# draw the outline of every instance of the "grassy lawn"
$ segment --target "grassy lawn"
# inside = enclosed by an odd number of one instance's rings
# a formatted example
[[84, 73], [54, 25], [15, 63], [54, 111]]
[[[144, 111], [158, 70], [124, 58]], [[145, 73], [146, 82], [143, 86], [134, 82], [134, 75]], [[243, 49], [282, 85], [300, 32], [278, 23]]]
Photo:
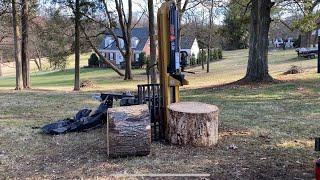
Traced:
[[[251, 86], [232, 86], [220, 87], [215, 85], [231, 82], [243, 77], [246, 69], [247, 51], [238, 51], [224, 52], [225, 59], [211, 64], [211, 72], [207, 74], [198, 67], [189, 70], [197, 73], [186, 75], [190, 82], [190, 86], [183, 87], [182, 98], [186, 101], [199, 101], [217, 105], [220, 109], [219, 140], [217, 145], [211, 148], [199, 148], [171, 146], [159, 143], [152, 143], [152, 151], [149, 156], [143, 157], [112, 159], [106, 158], [103, 129], [96, 129], [88, 132], [67, 134], [58, 136], [49, 136], [39, 133], [39, 129], [33, 128], [66, 117], [71, 116], [78, 110], [84, 107], [95, 107], [99, 103], [91, 99], [92, 91], [117, 91], [134, 90], [136, 84], [145, 82], [145, 76], [141, 70], [135, 71], [135, 81], [124, 81], [110, 70], [83, 69], [80, 77], [94, 81], [98, 87], [91, 89], [86, 89], [76, 93], [72, 92], [72, 69], [62, 72], [48, 72], [32, 73], [32, 83], [35, 90], [19, 92], [12, 91], [14, 77], [7, 75], [0, 80], [0, 173], [5, 178], [83, 178], [106, 177], [111, 174], [124, 173], [210, 173], [214, 179], [310, 179], [314, 178], [312, 161], [319, 156], [313, 149], [313, 138], [319, 136], [320, 104], [320, 78], [316, 73], [316, 60], [297, 60], [294, 51], [276, 51], [270, 52], [270, 71], [273, 77], [285, 81], [282, 83]], [[281, 75], [292, 65], [297, 65], [303, 67], [305, 73], [294, 75]], [[235, 150], [227, 149], [231, 145], [238, 146]], [[36, 90], [46, 89], [55, 91]]]

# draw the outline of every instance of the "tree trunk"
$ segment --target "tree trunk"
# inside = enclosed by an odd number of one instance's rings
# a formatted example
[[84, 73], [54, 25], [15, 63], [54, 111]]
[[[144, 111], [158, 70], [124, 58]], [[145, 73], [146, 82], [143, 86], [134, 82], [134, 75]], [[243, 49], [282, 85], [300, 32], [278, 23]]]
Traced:
[[0, 77], [3, 76], [2, 69], [3, 58], [3, 54], [4, 53], [0, 52]]
[[182, 145], [203, 146], [211, 146], [217, 143], [218, 139], [218, 120], [219, 110], [217, 106], [202, 103], [198, 102], [181, 102], [179, 103], [174, 103], [169, 105], [168, 126], [168, 132], [169, 142], [172, 144]]
[[209, 73], [210, 65], [210, 47], [208, 47], [207, 52], [207, 73]]
[[[123, 35], [125, 37], [125, 41], [128, 43], [125, 43], [125, 50], [126, 48], [125, 57], [126, 64], [125, 75], [125, 80], [131, 80], [133, 79], [132, 70], [132, 50], [131, 46], [132, 44], [131, 40], [132, 36], [132, 15], [132, 0], [128, 0], [128, 7], [129, 5], [128, 14], [128, 19], [126, 23], [122, 21], [122, 32], [124, 32]], [[123, 13], [122, 15], [125, 17], [127, 16]], [[120, 14], [122, 13], [117, 13]]]
[[[39, 70], [42, 71], [42, 67], [41, 54], [37, 46], [35, 46], [35, 50], [39, 61], [39, 64], [37, 64]], [[35, 60], [36, 62], [36, 57]]]
[[209, 73], [210, 69], [210, 56], [212, 41], [212, 37], [211, 33], [212, 31], [213, 11], [214, 6], [213, 1], [214, 0], [211, 0], [211, 4], [209, 18], [209, 34], [208, 49], [208, 54], [207, 69], [207, 73]]
[[75, 5], [75, 68], [74, 85], [74, 91], [79, 91], [80, 89], [80, 31], [79, 27], [80, 15], [80, 0], [76, 0]]
[[[204, 70], [204, 58], [202, 56], [201, 59], [202, 70]], [[201, 53], [202, 51], [201, 55], [203, 56], [204, 52], [204, 49], [201, 49]]]
[[108, 157], [113, 157], [136, 156], [142, 156], [150, 154], [151, 138], [151, 130], [149, 110], [147, 105], [136, 105], [134, 106], [128, 106], [112, 108], [108, 109], [108, 113], [107, 122], [103, 129], [104, 132], [106, 132], [107, 148]]
[[307, 48], [311, 46], [311, 38], [312, 32], [304, 32], [301, 36], [301, 38], [300, 47], [304, 47]]
[[150, 61], [149, 66], [151, 67], [149, 73], [150, 71], [151, 79], [151, 83], [157, 83], [157, 77], [155, 64], [157, 63], [156, 46], [155, 29], [154, 11], [154, 7], [153, 0], [148, 0], [149, 21], [149, 29], [150, 47]]
[[133, 79], [132, 70], [132, 52], [131, 48], [130, 48], [126, 50], [125, 55], [125, 76], [124, 80], [131, 80]]
[[271, 9], [274, 4], [271, 0], [252, 0], [251, 14], [250, 37], [249, 54], [247, 70], [246, 76], [242, 79], [246, 82], [268, 82], [274, 79], [269, 75], [268, 68], [268, 44], [269, 42], [268, 37], [269, 29], [271, 21], [270, 13]]
[[13, 0], [11, 1], [12, 5], [12, 23], [13, 27], [14, 45], [14, 55], [16, 70], [16, 85], [15, 89], [18, 90], [24, 89], [23, 88], [23, 83], [22, 70], [22, 66], [20, 52], [20, 40], [21, 42], [19, 31], [17, 19], [17, 11], [16, 0]]
[[34, 61], [37, 67], [38, 71], [42, 70], [41, 69], [39, 64], [36, 58], [35, 57]]
[[22, 32], [21, 48], [21, 54], [22, 68], [23, 86], [23, 87], [27, 89], [30, 88], [30, 63], [28, 55], [28, 33], [29, 27], [28, 23], [29, 19], [28, 15], [29, 7], [29, 0], [21, 0], [22, 7], [21, 10], [21, 28]]
[[[125, 58], [126, 66], [125, 66], [126, 68], [125, 69], [124, 80], [129, 80], [133, 79], [131, 64], [132, 60], [132, 55], [131, 42], [132, 41], [128, 42], [128, 47], [126, 47], [126, 50], [124, 58]], [[130, 38], [131, 40], [131, 35]]]

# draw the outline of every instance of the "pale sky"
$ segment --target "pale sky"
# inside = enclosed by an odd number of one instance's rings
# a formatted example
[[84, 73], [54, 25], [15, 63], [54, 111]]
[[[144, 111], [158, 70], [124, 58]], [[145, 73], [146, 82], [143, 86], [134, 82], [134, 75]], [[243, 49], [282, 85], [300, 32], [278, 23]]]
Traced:
[[[147, 0], [132, 0], [133, 7], [133, 11], [138, 12], [142, 12], [144, 9], [146, 12], [147, 8]], [[216, 13], [214, 14], [217, 14], [214, 20], [214, 23], [217, 24], [221, 24], [223, 20], [223, 15]], [[193, 12], [196, 11], [202, 12], [203, 11], [208, 13], [209, 10], [208, 9], [203, 7], [200, 5], [199, 4], [196, 8], [192, 9]], [[155, 0], [154, 5], [155, 3], [155, 16], [157, 12], [157, 9], [161, 6], [161, 2], [163, 2], [163, 0]], [[126, 0], [123, 0], [125, 8], [128, 8], [128, 4]], [[227, 3], [228, 0], [224, 0], [225, 2], [223, 3]], [[217, 11], [217, 9], [214, 9], [214, 11]], [[184, 3], [184, 1], [181, 2]], [[190, 2], [189, 5], [191, 5]]]
[[[147, 12], [147, 0], [132, 0], [134, 15], [140, 17], [140, 15], [143, 11]], [[205, 8], [200, 5], [188, 12], [202, 12], [209, 13], [207, 8]], [[154, 2], [155, 6], [154, 11], [155, 9], [155, 16], [156, 16], [158, 9], [161, 5], [161, 3], [165, 0], [155, 0]], [[220, 15], [216, 15], [214, 21], [215, 24], [221, 24], [223, 19], [223, 15], [219, 14]], [[52, 7], [52, 4], [47, 4], [49, 3], [45, 0], [38, 0], [41, 2], [39, 3], [47, 7], [49, 6]], [[112, 8], [113, 5], [114, 7], [114, 2], [111, 0], [105, 0], [110, 4], [110, 8]], [[128, 8], [128, 2], [127, 0], [123, 0], [125, 8], [125, 9]], [[41, 7], [40, 9], [40, 13], [42, 13], [46, 14], [46, 11], [41, 11]], [[229, 0], [224, 0], [226, 4], [226, 2]], [[209, 17], [207, 14], [205, 17]], [[184, 3], [184, 1], [181, 2]], [[191, 5], [190, 2], [189, 5]], [[213, 10], [216, 11], [216, 10], [217, 9]], [[60, 6], [55, 6], [58, 7]], [[219, 13], [214, 13], [217, 14]]]

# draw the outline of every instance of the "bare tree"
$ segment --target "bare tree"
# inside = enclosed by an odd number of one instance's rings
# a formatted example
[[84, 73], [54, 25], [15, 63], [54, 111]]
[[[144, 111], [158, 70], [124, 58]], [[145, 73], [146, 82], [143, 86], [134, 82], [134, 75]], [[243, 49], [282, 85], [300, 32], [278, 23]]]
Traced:
[[22, 33], [21, 48], [21, 54], [22, 68], [23, 86], [23, 87], [27, 89], [30, 88], [30, 63], [28, 55], [28, 32], [29, 26], [28, 28], [28, 23], [29, 17], [28, 19], [29, 13], [29, 0], [21, 0], [22, 7], [21, 10], [21, 29]]
[[148, 4], [149, 26], [149, 32], [150, 50], [150, 62], [149, 67], [150, 65], [151, 82], [153, 83], [157, 83], [156, 69], [154, 65], [157, 63], [156, 46], [155, 29], [155, 24], [154, 11], [154, 7], [153, 0], [148, 0]]
[[[132, 43], [131, 45], [132, 29], [135, 27], [132, 23], [132, 0], [128, 0], [128, 6], [127, 13], [125, 13], [125, 11], [124, 4], [122, 0], [115, 0], [115, 11], [117, 15], [121, 33], [119, 34], [113, 26], [111, 26], [110, 22], [109, 25], [105, 28], [107, 28], [107, 33], [111, 35], [113, 38], [115, 42], [117, 47], [124, 58], [125, 60], [125, 75], [124, 79], [127, 80], [133, 79], [132, 69], [131, 65], [132, 57], [132, 47], [131, 49]], [[112, 15], [113, 11], [109, 11], [109, 7], [107, 3], [104, 1], [103, 2], [105, 8], [105, 12], [109, 21], [109, 22], [113, 21]], [[120, 47], [120, 39], [122, 39], [124, 43], [124, 47]]]
[[14, 43], [14, 55], [16, 70], [16, 90], [20, 90], [23, 89], [23, 85], [22, 70], [22, 65], [20, 57], [20, 41], [21, 41], [20, 37], [18, 24], [17, 19], [17, 7], [16, 0], [12, 0], [11, 2], [12, 6], [12, 23], [13, 27]]

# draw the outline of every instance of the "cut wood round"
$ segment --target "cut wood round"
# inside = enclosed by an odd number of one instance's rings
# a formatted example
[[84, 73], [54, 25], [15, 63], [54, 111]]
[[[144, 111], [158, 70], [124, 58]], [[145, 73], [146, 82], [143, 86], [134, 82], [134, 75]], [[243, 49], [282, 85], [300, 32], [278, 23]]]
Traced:
[[108, 157], [114, 157], [137, 156], [142, 156], [150, 154], [151, 136], [151, 128], [149, 116], [149, 110], [147, 105], [136, 105], [134, 106], [127, 106], [112, 108], [108, 109], [108, 115], [107, 122], [105, 126], [104, 131], [106, 132], [107, 148]]
[[169, 105], [168, 126], [168, 139], [171, 144], [182, 145], [190, 145], [198, 147], [198, 146], [202, 147], [203, 146], [207, 147], [216, 144], [218, 140], [218, 118], [219, 110], [217, 106], [198, 102], [180, 102], [178, 103], [174, 103]]

